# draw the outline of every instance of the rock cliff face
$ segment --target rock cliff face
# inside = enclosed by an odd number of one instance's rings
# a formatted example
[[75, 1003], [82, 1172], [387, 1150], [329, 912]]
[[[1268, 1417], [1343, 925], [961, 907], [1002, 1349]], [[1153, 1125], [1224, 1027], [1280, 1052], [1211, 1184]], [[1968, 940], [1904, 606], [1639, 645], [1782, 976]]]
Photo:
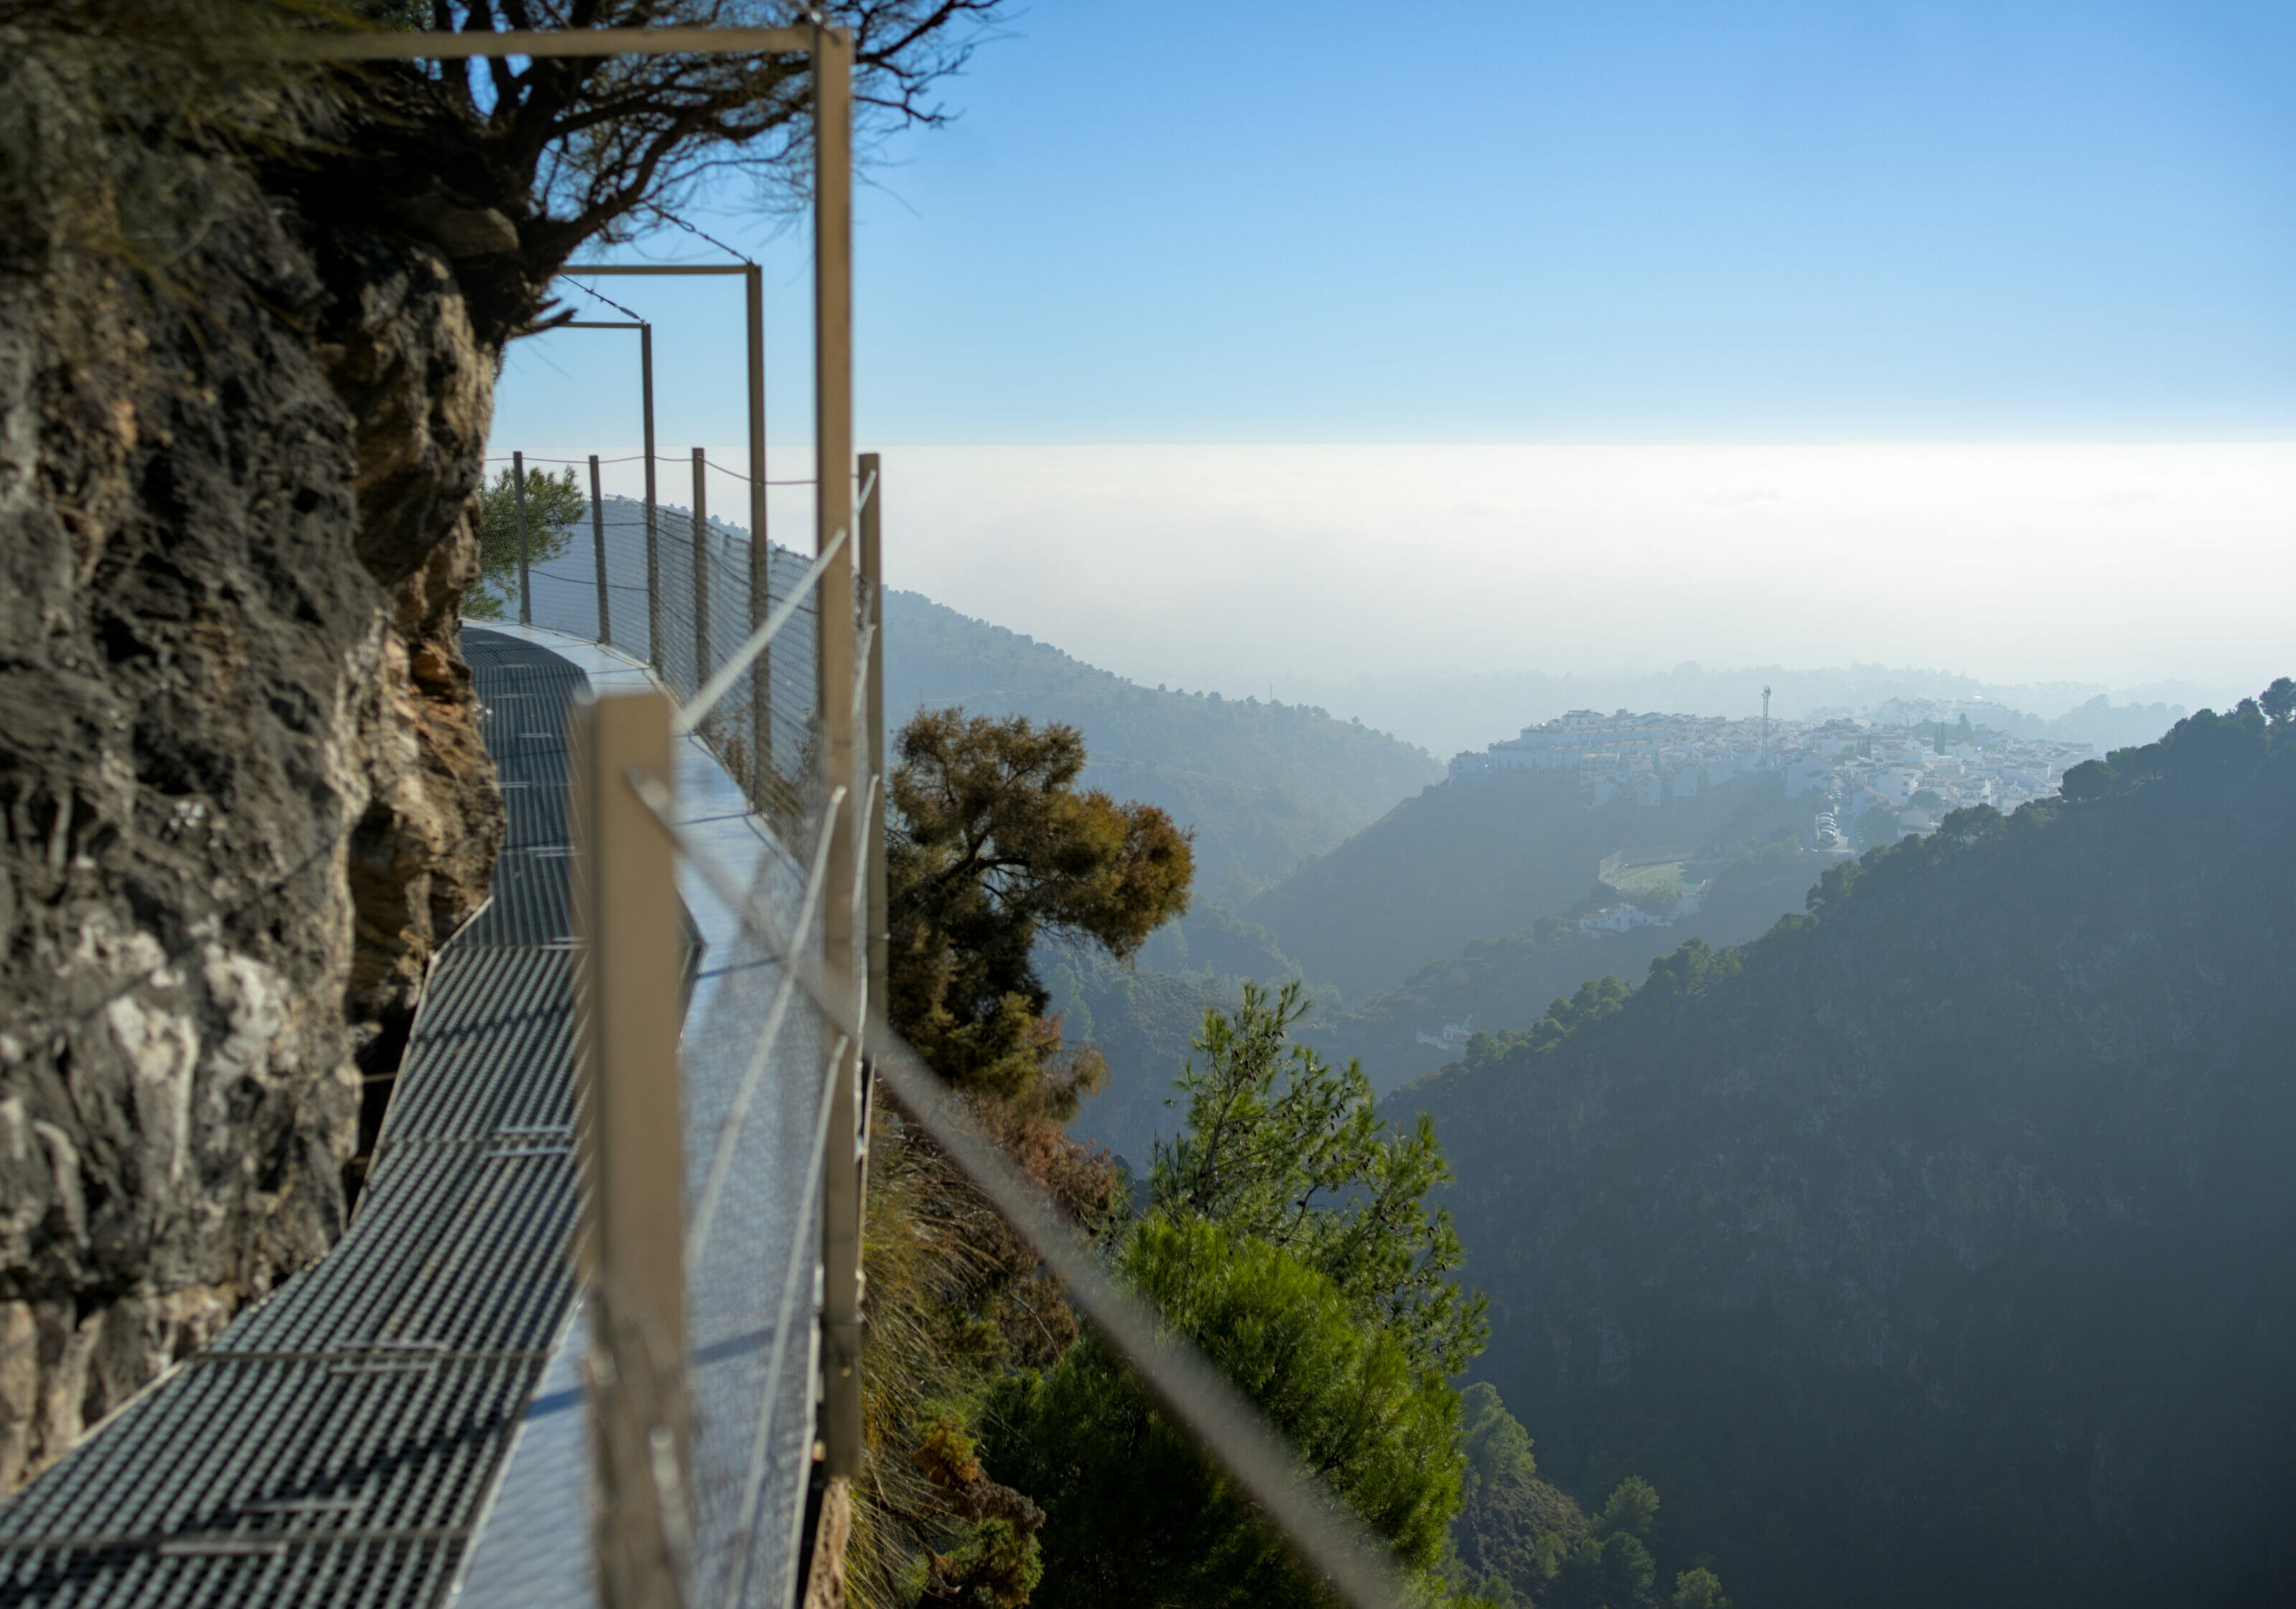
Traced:
[[435, 947], [484, 895], [501, 820], [455, 618], [476, 548], [467, 517], [490, 412], [494, 352], [469, 318], [453, 261], [418, 233], [314, 220], [231, 162], [185, 157], [205, 211], [195, 245], [149, 274], [83, 257], [0, 275], [0, 1492], [12, 1489], [286, 1274], [320, 1256], [343, 1226], [364, 1105], [373, 1121]]
[[2296, 1548], [2285, 1525], [2296, 1450], [2296, 994], [2287, 984], [2296, 925], [2296, 738], [2248, 712], [2200, 722], [2087, 779], [2089, 796], [2005, 821], [1965, 813], [1935, 839], [1883, 854], [1808, 918], [1730, 956], [1679, 958], [1617, 1017], [1550, 1050], [1407, 1088], [1396, 1101], [1433, 1112], [1460, 1180], [1453, 1196], [1473, 1279], [1495, 1296], [1487, 1374], [1538, 1439], [1543, 1468], [1583, 1494], [1632, 1467], [1659, 1483], [1674, 1546], [1718, 1554], [1734, 1591], [1768, 1605], [2264, 1603], [2296, 1597]]

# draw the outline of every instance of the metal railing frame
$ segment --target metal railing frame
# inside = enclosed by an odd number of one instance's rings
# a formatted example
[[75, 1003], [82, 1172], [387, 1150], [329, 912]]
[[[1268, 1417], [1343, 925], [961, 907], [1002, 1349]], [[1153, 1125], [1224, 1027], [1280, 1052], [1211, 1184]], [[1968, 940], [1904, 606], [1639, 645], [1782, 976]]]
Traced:
[[[645, 321], [594, 321], [573, 320], [555, 327], [564, 329], [636, 331], [640, 339], [640, 385], [644, 482], [644, 533], [649, 650], [658, 666], [660, 663], [660, 578], [658, 538], [658, 500], [652, 323]], [[607, 585], [602, 533], [598, 540], [597, 584], [601, 621], [607, 619]], [[594, 527], [599, 525], [597, 457], [591, 455]], [[521, 506], [521, 600], [525, 599], [527, 584], [524, 564], [523, 486], [519, 498]], [[522, 607], [521, 625], [530, 625], [529, 612]]]
[[[752, 262], [738, 264], [577, 264], [561, 269], [560, 278], [580, 274], [639, 276], [742, 276], [743, 282], [747, 402], [746, 417], [750, 523], [750, 618], [763, 619], [772, 608], [768, 533], [764, 321], [761, 265]], [[744, 779], [754, 793], [761, 791], [772, 768], [771, 658], [760, 657], [752, 666], [752, 728], [750, 737], [750, 775]], [[654, 502], [655, 452], [652, 428], [649, 355], [644, 447], [650, 523]], [[701, 449], [695, 448], [696, 542], [706, 527], [706, 494], [702, 489]], [[652, 35], [705, 30], [599, 30], [591, 37], [647, 34], [649, 53], [653, 53]], [[706, 599], [697, 625], [698, 665], [707, 664]], [[732, 30], [718, 31], [745, 37], [758, 34], [783, 38], [805, 30]], [[766, 48], [797, 51], [796, 45], [767, 46], [727, 45], [719, 48], [730, 51]], [[649, 584], [653, 584], [653, 549], [649, 524]], [[657, 666], [661, 664], [659, 646], [653, 649]], [[846, 182], [849, 189], [849, 150]], [[660, 643], [657, 633], [649, 643]]]
[[[866, 1175], [868, 1081], [877, 1074], [1021, 1235], [1150, 1389], [1293, 1541], [1308, 1567], [1357, 1609], [1400, 1604], [1408, 1597], [1391, 1561], [1209, 1361], [1171, 1340], [996, 1148], [885, 1023], [880, 465], [853, 455], [851, 302], [852, 37], [814, 15], [810, 25], [777, 29], [660, 28], [447, 33], [287, 33], [250, 45], [268, 54], [338, 61], [774, 53], [809, 57], [815, 82], [816, 564], [790, 600], [817, 593], [817, 699], [828, 797], [806, 899], [823, 917], [818, 954], [808, 954], [802, 927], [785, 934], [680, 829], [669, 807], [674, 736], [707, 718], [701, 698], [675, 712], [660, 690], [602, 697], [577, 708], [570, 789], [578, 821], [575, 919], [584, 937], [582, 1145], [590, 1182], [579, 1256], [592, 1305], [589, 1401], [599, 1496], [592, 1535], [600, 1596], [609, 1609], [680, 1609], [687, 1599], [692, 1491], [685, 1400], [683, 1167], [677, 1090], [676, 856], [703, 875], [834, 1029], [815, 1157], [823, 1200], [818, 1458], [832, 1476], [860, 1466], [861, 1206]], [[751, 332], [752, 673], [762, 677], [778, 616], [760, 584], [769, 551], [765, 523], [760, 281], [756, 265], [710, 269], [593, 264], [577, 273], [744, 272]], [[782, 1358], [799, 1263], [793, 1246], [784, 1264], [775, 1359]]]

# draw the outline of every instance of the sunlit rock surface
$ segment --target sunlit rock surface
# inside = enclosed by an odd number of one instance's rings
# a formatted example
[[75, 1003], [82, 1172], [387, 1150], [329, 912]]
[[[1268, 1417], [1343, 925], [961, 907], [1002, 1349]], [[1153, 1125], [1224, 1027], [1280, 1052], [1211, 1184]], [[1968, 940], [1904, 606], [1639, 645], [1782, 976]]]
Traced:
[[65, 276], [0, 276], [0, 1491], [11, 1490], [287, 1274], [321, 1255], [342, 1229], [364, 1108], [372, 1124], [434, 948], [484, 895], [501, 818], [454, 617], [475, 551], [464, 507], [476, 484], [491, 400], [492, 355], [475, 341], [447, 259], [412, 237], [309, 225], [232, 167], [202, 169], [209, 215], [194, 251], [149, 279], [64, 262]]

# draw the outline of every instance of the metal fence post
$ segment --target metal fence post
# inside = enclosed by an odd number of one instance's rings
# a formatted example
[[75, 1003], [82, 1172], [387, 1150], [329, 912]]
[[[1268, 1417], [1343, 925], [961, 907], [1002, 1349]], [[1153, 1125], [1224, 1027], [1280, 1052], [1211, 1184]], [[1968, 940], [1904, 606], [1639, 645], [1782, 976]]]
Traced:
[[580, 1142], [586, 1180], [579, 1257], [588, 1301], [590, 1433], [596, 1479], [592, 1538], [601, 1602], [608, 1609], [677, 1609], [691, 1541], [683, 1267], [683, 1144], [677, 1057], [681, 1012], [680, 929], [671, 841], [636, 790], [644, 779], [666, 790], [673, 780], [670, 703], [658, 690], [586, 700], [574, 708], [570, 793], [577, 848], [573, 910], [580, 944]]
[[516, 512], [519, 594], [519, 620], [521, 626], [531, 626], [530, 591], [529, 577], [529, 560], [522, 452], [513, 452], [514, 501]]
[[[851, 198], [850, 37], [824, 26], [815, 35], [816, 153], [816, 554], [852, 531]], [[824, 1194], [823, 1433], [827, 1475], [850, 1477], [859, 1471], [864, 1443], [859, 1359], [861, 1335], [861, 1176], [864, 1113], [858, 1047], [848, 1045], [834, 1082]], [[859, 982], [858, 901], [862, 823], [855, 741], [855, 546], [849, 540], [823, 574], [817, 596], [818, 692], [830, 790], [844, 789], [833, 819], [824, 911], [824, 976], [832, 1011], [851, 1019]]]
[[651, 330], [651, 323], [640, 323], [642, 382], [642, 427], [644, 469], [644, 530], [647, 599], [647, 661], [666, 675], [667, 663], [662, 643], [657, 510], [658, 500]]
[[[881, 538], [884, 487], [880, 454], [865, 453], [858, 460], [859, 481], [870, 493], [859, 511], [859, 561], [870, 651], [863, 673], [866, 678], [865, 739], [871, 810], [866, 823], [865, 991], [862, 1020], [865, 1035], [869, 1011], [883, 1009], [886, 998], [890, 935], [885, 843], [887, 793], [882, 579]], [[864, 1040], [865, 1057], [873, 1050]]]
[[597, 640], [602, 645], [611, 646], [611, 613], [598, 455], [593, 454], [588, 457], [591, 513], [593, 525], [598, 624]]
[[[748, 352], [750, 510], [749, 630], [753, 632], [769, 617], [772, 608], [766, 453], [764, 331], [761, 267], [749, 264], [744, 276]], [[773, 771], [774, 747], [771, 717], [771, 649], [758, 655], [751, 670], [751, 759], [750, 781], [752, 799], [763, 804]]]
[[694, 689], [697, 692], [711, 674], [709, 526], [705, 451], [698, 446], [692, 450], [693, 496], [693, 500], [692, 532], [695, 676]]

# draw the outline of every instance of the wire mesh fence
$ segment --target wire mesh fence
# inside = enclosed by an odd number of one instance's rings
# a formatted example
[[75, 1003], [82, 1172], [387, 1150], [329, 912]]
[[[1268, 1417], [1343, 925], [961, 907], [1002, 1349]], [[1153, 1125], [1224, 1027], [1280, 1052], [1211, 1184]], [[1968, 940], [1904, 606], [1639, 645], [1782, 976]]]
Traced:
[[813, 1462], [816, 1296], [826, 1085], [839, 1037], [788, 969], [788, 953], [818, 946], [818, 914], [805, 911], [808, 866], [763, 845], [748, 893], [752, 909], [806, 921], [779, 952], [744, 927], [720, 940], [707, 962], [709, 995], [690, 1019], [681, 1054], [687, 1142], [685, 1264], [693, 1542], [690, 1605], [785, 1605], [795, 1601], [799, 1530]]
[[[683, 709], [675, 719], [719, 757], [743, 808], [722, 815], [648, 780], [646, 767], [600, 751], [586, 763], [593, 797], [622, 788], [643, 802], [655, 830], [599, 835], [587, 850], [594, 864], [636, 853], [660, 858], [636, 882], [660, 887], [675, 862], [697, 876], [735, 928], [713, 937], [676, 1050], [682, 1084], [685, 1218], [667, 1254], [684, 1264], [677, 1353], [667, 1358], [612, 1311], [625, 1285], [610, 1267], [591, 1270], [594, 1371], [612, 1382], [603, 1418], [636, 1433], [601, 1441], [601, 1576], [605, 1601], [641, 1601], [610, 1583], [611, 1561], [652, 1554], [685, 1605], [788, 1605], [800, 1591], [808, 1491], [859, 1471], [860, 1200], [865, 1180], [870, 1082], [878, 1079], [1022, 1237], [1167, 1410], [1197, 1435], [1336, 1597], [1364, 1609], [1406, 1600], [1392, 1561], [1211, 1364], [1167, 1335], [883, 1021], [882, 747], [870, 677], [877, 674], [874, 462], [857, 485], [861, 534], [842, 529], [810, 560], [684, 510], [595, 495], [534, 551], [511, 598], [532, 625], [595, 641], [644, 661]], [[619, 1015], [628, 992], [599, 958], [600, 935], [616, 932], [616, 915], [601, 902], [585, 918], [590, 1020]], [[649, 1094], [645, 1057], [615, 1068], [594, 1057], [585, 1088]], [[656, 1517], [614, 1536], [618, 1497]], [[751, 837], [724, 837], [730, 814]]]
[[760, 566], [749, 531], [667, 504], [652, 510], [635, 498], [607, 496], [584, 502], [575, 520], [552, 530], [532, 529], [523, 599], [516, 574], [491, 575], [489, 589], [504, 616], [614, 648], [648, 665], [676, 699], [687, 701], [740, 649], [775, 605], [795, 598], [795, 610], [749, 673], [730, 688], [699, 730], [791, 853], [808, 854], [821, 799], [817, 606], [809, 592], [800, 593], [812, 559], [769, 542]]
[[[706, 938], [677, 1049], [685, 1146], [683, 1497], [662, 1505], [682, 1512], [679, 1574], [692, 1605], [784, 1605], [795, 1598], [802, 1516], [815, 1469], [824, 1167], [831, 1078], [851, 1047], [792, 967], [821, 952], [828, 902], [856, 895], [827, 886], [828, 830], [834, 802], [827, 787], [817, 562], [701, 511], [608, 495], [533, 511], [517, 568], [496, 558], [484, 581], [481, 613], [609, 647], [645, 665], [672, 700], [688, 712], [776, 616], [770, 639], [730, 680], [692, 727], [723, 767], [715, 780], [691, 771], [671, 808], [712, 881], [686, 902]], [[867, 617], [865, 588], [848, 632]]]

